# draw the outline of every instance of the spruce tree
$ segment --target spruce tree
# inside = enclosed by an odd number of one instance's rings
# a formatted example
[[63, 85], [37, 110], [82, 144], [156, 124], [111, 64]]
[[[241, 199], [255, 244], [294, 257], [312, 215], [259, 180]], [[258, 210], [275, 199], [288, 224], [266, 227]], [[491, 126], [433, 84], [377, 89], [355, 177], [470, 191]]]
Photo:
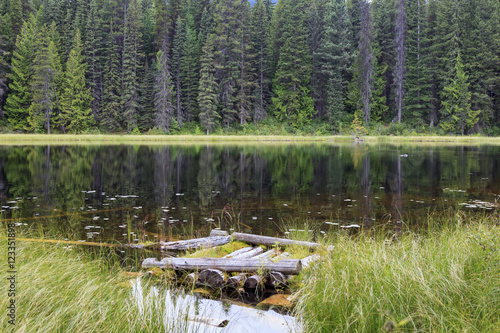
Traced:
[[318, 69], [325, 78], [325, 85], [324, 89], [326, 94], [326, 107], [327, 117], [330, 123], [336, 125], [345, 115], [345, 96], [353, 58], [351, 42], [351, 27], [344, 0], [333, 0], [326, 5], [325, 22], [325, 30], [323, 38], [317, 54], [319, 64]]
[[237, 106], [240, 125], [244, 124], [251, 119], [252, 104], [252, 90], [254, 85], [253, 76], [253, 57], [250, 38], [251, 22], [251, 9], [248, 1], [242, 1], [239, 16], [240, 29], [239, 32], [240, 37], [239, 44], [239, 74], [237, 100]]
[[253, 94], [254, 100], [254, 105], [253, 120], [257, 124], [267, 117], [268, 107], [270, 103], [270, 61], [271, 53], [269, 47], [269, 34], [270, 18], [268, 14], [263, 0], [257, 0], [252, 9], [252, 17], [250, 33], [251, 33], [251, 52], [254, 56], [253, 61], [254, 74], [256, 81]]
[[181, 81], [183, 81], [182, 72], [182, 64], [184, 56], [183, 52], [186, 39], [186, 34], [185, 25], [180, 17], [177, 17], [176, 32], [174, 37], [172, 55], [172, 70], [173, 78], [175, 89], [175, 113], [178, 125], [182, 127], [185, 120], [184, 109], [182, 98], [182, 90]]
[[397, 110], [397, 120], [400, 124], [402, 113], [404, 96], [405, 92], [403, 83], [406, 72], [406, 33], [407, 28], [406, 5], [406, 0], [397, 0], [397, 15], [395, 29], [395, 47], [396, 51], [395, 64], [393, 72], [395, 96], [395, 103]]
[[130, 131], [134, 130], [137, 126], [138, 117], [140, 112], [140, 89], [139, 85], [142, 72], [142, 65], [144, 61], [144, 56], [142, 48], [142, 22], [140, 6], [136, 0], [132, 0], [128, 6], [124, 23], [124, 45], [122, 59], [122, 103], [124, 126]]
[[185, 36], [184, 43], [182, 47], [183, 51], [183, 56], [181, 60], [181, 74], [182, 80], [181, 85], [182, 99], [185, 113], [186, 121], [191, 122], [198, 118], [198, 105], [197, 105], [199, 81], [199, 72], [200, 48], [194, 21], [192, 16], [189, 12], [186, 16], [185, 29]]
[[35, 55], [34, 48], [34, 43], [38, 36], [37, 19], [33, 14], [29, 20], [23, 24], [21, 31], [16, 40], [15, 48], [12, 59], [11, 68], [12, 73], [10, 79], [11, 81], [9, 85], [10, 91], [6, 101], [5, 109], [5, 113], [9, 122], [14, 130], [23, 130], [28, 127], [28, 109], [31, 104], [32, 96], [31, 86], [33, 73], [31, 67]]
[[432, 107], [431, 101], [432, 101], [431, 91], [432, 83], [430, 72], [430, 63], [429, 50], [427, 46], [429, 39], [427, 35], [427, 6], [424, 0], [413, 0], [408, 2], [408, 32], [406, 62], [407, 64], [407, 74], [404, 83], [405, 88], [407, 92], [405, 96], [405, 104], [404, 113], [406, 121], [416, 126], [422, 126], [429, 123], [429, 112]]
[[282, 37], [283, 41], [283, 45], [280, 50], [280, 57], [278, 63], [277, 70], [273, 82], [274, 92], [276, 97], [272, 98], [275, 116], [281, 121], [286, 121], [296, 127], [301, 127], [310, 123], [314, 112], [314, 103], [310, 95], [311, 59], [308, 44], [308, 36], [309, 32], [306, 23], [306, 2], [303, 0], [285, 0], [283, 11], [283, 32]]
[[21, 32], [23, 24], [23, 15], [22, 4], [21, 0], [11, 0], [10, 3], [9, 10], [9, 14], [11, 25], [11, 30], [14, 37], [14, 41], [16, 40], [17, 34], [18, 36]]
[[155, 115], [154, 122], [155, 126], [165, 132], [169, 131], [174, 114], [174, 106], [172, 102], [174, 96], [173, 85], [171, 75], [169, 68], [169, 59], [167, 41], [164, 39], [162, 50], [158, 51], [156, 65], [157, 70], [155, 88], [154, 104], [155, 106]]
[[[9, 72], [9, 66], [7, 60], [8, 52], [6, 51], [7, 47], [7, 43], [5, 38], [0, 30], [0, 120], [3, 120], [4, 112], [3, 108], [7, 94], [7, 79]], [[3, 15], [0, 13], [0, 26], [4, 25]]]
[[202, 50], [201, 61], [200, 59], [201, 64], [198, 101], [199, 109], [199, 115], [200, 123], [207, 132], [207, 136], [215, 128], [216, 122], [220, 117], [217, 111], [217, 83], [214, 75], [215, 71], [214, 60], [214, 36], [212, 35], [207, 36], [205, 44]]
[[455, 72], [453, 77], [448, 85], [444, 87], [442, 95], [442, 108], [441, 112], [443, 117], [440, 123], [441, 127], [447, 132], [465, 134], [467, 130], [471, 130], [477, 122], [480, 111], [471, 109], [471, 93], [469, 89], [470, 84], [468, 80], [469, 77], [465, 74], [464, 67], [462, 63], [460, 53], [459, 53], [455, 62]]
[[361, 5], [361, 18], [360, 39], [358, 47], [358, 63], [357, 72], [358, 86], [360, 91], [359, 95], [362, 108], [363, 118], [365, 122], [369, 122], [372, 105], [373, 86], [374, 78], [374, 55], [372, 46], [373, 40], [373, 25], [369, 2], [363, 1]]
[[321, 68], [323, 60], [320, 53], [320, 49], [325, 38], [326, 12], [327, 1], [323, 0], [314, 0], [310, 3], [308, 23], [310, 34], [309, 41], [311, 53], [312, 70], [311, 81], [311, 94], [314, 100], [315, 109], [317, 112], [319, 118], [324, 118], [326, 114], [327, 94], [327, 78]]
[[90, 128], [93, 123], [91, 106], [92, 96], [90, 90], [87, 86], [85, 77], [86, 71], [86, 66], [82, 52], [82, 46], [79, 29], [77, 27], [73, 44], [73, 48], [70, 52], [64, 77], [64, 90], [61, 96], [61, 113], [58, 120], [63, 131], [67, 131], [77, 133], [84, 131]]
[[44, 127], [49, 135], [53, 126], [52, 122], [55, 115], [58, 104], [57, 78], [62, 72], [58, 54], [54, 43], [45, 32], [48, 29], [44, 26], [35, 45], [36, 50], [32, 68], [33, 72], [33, 76], [31, 80], [32, 100], [28, 110], [29, 114], [28, 119], [28, 124], [25, 128], [26, 130], [39, 131]]

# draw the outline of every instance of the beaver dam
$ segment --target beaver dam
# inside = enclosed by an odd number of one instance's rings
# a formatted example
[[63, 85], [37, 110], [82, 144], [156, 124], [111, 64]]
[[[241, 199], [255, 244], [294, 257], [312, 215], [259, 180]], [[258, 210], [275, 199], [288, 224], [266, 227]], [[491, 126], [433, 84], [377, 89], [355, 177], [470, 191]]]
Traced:
[[144, 247], [160, 249], [164, 255], [163, 259], [154, 258], [146, 258], [142, 263], [142, 268], [150, 275], [158, 276], [176, 284], [181, 285], [205, 297], [222, 297], [257, 305], [258, 309], [272, 307], [287, 312], [293, 307], [294, 291], [298, 290], [301, 282], [301, 272], [334, 248], [325, 246], [318, 243], [294, 240], [235, 232], [230, 235], [227, 231], [212, 230], [208, 237], [179, 241], [150, 244]]

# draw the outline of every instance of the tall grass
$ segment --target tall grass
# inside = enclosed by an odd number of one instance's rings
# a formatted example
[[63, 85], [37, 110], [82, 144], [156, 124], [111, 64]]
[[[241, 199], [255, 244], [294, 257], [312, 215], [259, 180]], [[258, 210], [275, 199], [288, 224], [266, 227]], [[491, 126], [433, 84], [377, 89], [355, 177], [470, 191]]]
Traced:
[[[179, 332], [192, 330], [193, 324], [186, 320], [189, 308], [181, 309], [175, 314], [169, 313], [165, 306], [164, 293], [155, 288], [143, 287], [141, 298], [133, 297], [131, 288], [120, 286], [129, 283], [129, 279], [120, 274], [121, 270], [119, 266], [112, 263], [112, 259], [107, 252], [92, 255], [77, 248], [58, 244], [26, 243], [17, 241], [16, 253], [17, 276], [16, 287], [16, 326], [9, 325], [5, 315], [0, 324], [0, 332]], [[0, 283], [0, 308], [6, 309], [9, 300], [7, 296], [7, 283]], [[7, 253], [5, 234], [0, 236], [0, 252]]]
[[500, 332], [500, 237], [499, 225], [483, 220], [467, 225], [451, 223], [434, 232], [422, 233], [408, 232], [388, 241], [383, 234], [353, 237], [339, 235], [335, 242], [335, 249], [322, 261], [304, 274], [305, 282], [298, 298], [297, 314], [301, 318], [306, 332], [378, 332], [382, 331], [429, 332]]

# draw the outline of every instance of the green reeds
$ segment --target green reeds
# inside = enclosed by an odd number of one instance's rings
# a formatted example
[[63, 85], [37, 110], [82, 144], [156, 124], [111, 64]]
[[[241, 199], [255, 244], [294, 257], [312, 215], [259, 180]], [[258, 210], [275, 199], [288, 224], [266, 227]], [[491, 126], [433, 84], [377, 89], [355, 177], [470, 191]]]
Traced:
[[[176, 332], [184, 332], [192, 329], [192, 324], [187, 321], [188, 308], [171, 317], [166, 311], [164, 296], [165, 292], [142, 283], [142, 297], [134, 297], [130, 285], [137, 280], [129, 281], [130, 277], [124, 276], [111, 251], [103, 248], [98, 254], [63, 244], [29, 243], [17, 241], [16, 248], [16, 326], [9, 324], [6, 317], [0, 323], [0, 332]], [[7, 297], [7, 283], [0, 283], [0, 290], [0, 306], [6, 310], [10, 298]], [[4, 232], [0, 236], [0, 251], [7, 254], [7, 238]], [[143, 282], [150, 277], [141, 278]]]
[[297, 314], [303, 321], [305, 332], [487, 332], [500, 332], [500, 236], [500, 228], [494, 218], [469, 218], [464, 222], [464, 215], [460, 213], [448, 218], [448, 223], [432, 221], [433, 225], [441, 224], [433, 230], [403, 231], [388, 239], [387, 232], [361, 232], [355, 237], [344, 234], [335, 238], [335, 249], [320, 262], [304, 273], [304, 282], [298, 298]]

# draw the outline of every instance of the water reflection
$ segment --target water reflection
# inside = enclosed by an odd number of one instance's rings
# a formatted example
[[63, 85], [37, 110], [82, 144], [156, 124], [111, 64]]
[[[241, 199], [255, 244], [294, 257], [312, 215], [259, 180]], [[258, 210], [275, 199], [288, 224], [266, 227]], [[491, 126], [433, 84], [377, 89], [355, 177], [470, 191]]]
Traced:
[[500, 158], [498, 146], [433, 146], [405, 145], [293, 144], [227, 146], [204, 144], [200, 145], [139, 146], [13, 146], [0, 148], [0, 198], [4, 218], [9, 218], [14, 213], [35, 221], [38, 217], [52, 216], [43, 222], [84, 240], [89, 236], [88, 226], [100, 226], [91, 232], [93, 238], [126, 240], [130, 235], [123, 229], [143, 230], [143, 237], [153, 237], [158, 234], [185, 232], [219, 225], [222, 214], [238, 218], [252, 232], [272, 235], [277, 233], [276, 222], [288, 216], [362, 224], [370, 226], [383, 219], [417, 224], [431, 210], [441, 210], [460, 205], [468, 209], [493, 207], [487, 205], [477, 206], [477, 202], [493, 203], [500, 190], [498, 163]]

